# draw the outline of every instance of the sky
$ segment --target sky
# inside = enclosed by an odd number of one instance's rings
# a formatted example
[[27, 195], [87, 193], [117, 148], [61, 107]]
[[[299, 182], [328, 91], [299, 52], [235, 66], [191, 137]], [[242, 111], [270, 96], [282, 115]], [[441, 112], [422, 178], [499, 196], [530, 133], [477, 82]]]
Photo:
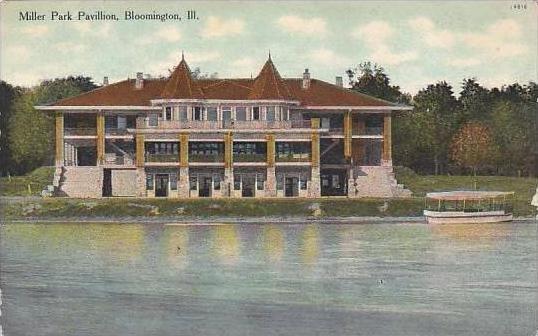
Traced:
[[[191, 69], [198, 67], [205, 73], [218, 73], [219, 78], [256, 76], [270, 53], [282, 77], [300, 77], [306, 67], [313, 77], [334, 83], [335, 76], [345, 76], [345, 70], [368, 60], [384, 67], [392, 83], [413, 94], [427, 85], [446, 79], [458, 94], [463, 78], [476, 77], [480, 83], [488, 87], [519, 82], [537, 81], [538, 31], [537, 22], [538, 2], [480, 1], [422, 1], [414, 2], [384, 1], [361, 1], [226, 2], [116, 1], [59, 2], [55, 1], [2, 1], [0, 6], [0, 79], [15, 85], [32, 86], [44, 79], [80, 74], [92, 77], [99, 85], [105, 75], [113, 82], [134, 77], [137, 71], [155, 76], [168, 74], [168, 70], [178, 64], [183, 51]], [[124, 12], [131, 10], [140, 13], [174, 13], [184, 17], [181, 21], [140, 20], [134, 21], [124, 20]], [[118, 16], [119, 20], [98, 21], [76, 20], [78, 11], [93, 13], [99, 10]], [[46, 16], [45, 20], [33, 21], [20, 20], [20, 11], [35, 11]], [[74, 19], [70, 21], [51, 20], [51, 11], [65, 12], [70, 11]], [[198, 20], [185, 20], [186, 10], [196, 10]]]

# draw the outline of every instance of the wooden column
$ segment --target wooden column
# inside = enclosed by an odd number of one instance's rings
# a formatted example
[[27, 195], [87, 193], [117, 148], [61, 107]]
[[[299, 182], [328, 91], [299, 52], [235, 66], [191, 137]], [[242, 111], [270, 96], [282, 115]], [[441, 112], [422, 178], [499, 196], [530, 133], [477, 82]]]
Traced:
[[229, 169], [232, 168], [233, 162], [233, 136], [232, 132], [229, 132], [224, 135], [224, 163], [225, 169]]
[[351, 158], [352, 152], [352, 124], [351, 111], [347, 111], [344, 116], [344, 157], [348, 159]]
[[392, 157], [391, 142], [391, 116], [389, 115], [385, 115], [384, 117], [383, 138], [383, 155], [382, 157], [386, 164], [391, 164]]
[[104, 115], [101, 111], [97, 115], [97, 141], [96, 145], [97, 149], [97, 165], [103, 165], [105, 162], [105, 124]]
[[276, 148], [275, 135], [273, 134], [268, 134], [266, 135], [267, 145], [267, 158], [266, 156], [267, 163], [267, 167], [274, 167], [275, 163], [275, 156]]
[[136, 134], [135, 141], [136, 139], [136, 157], [135, 161], [136, 167], [144, 167], [144, 151], [145, 153], [144, 135], [142, 134]]
[[311, 134], [311, 159], [312, 167], [319, 167], [320, 163], [320, 138], [318, 128], [319, 130], [320, 124], [320, 119], [318, 118], [313, 118], [312, 121], [312, 128], [314, 129]]
[[185, 168], [189, 167], [189, 134], [187, 133], [183, 133], [179, 135], [180, 147], [180, 152], [179, 150], [180, 156], [180, 167]]
[[55, 162], [56, 166], [64, 166], [64, 115], [60, 112], [56, 112], [55, 115]]

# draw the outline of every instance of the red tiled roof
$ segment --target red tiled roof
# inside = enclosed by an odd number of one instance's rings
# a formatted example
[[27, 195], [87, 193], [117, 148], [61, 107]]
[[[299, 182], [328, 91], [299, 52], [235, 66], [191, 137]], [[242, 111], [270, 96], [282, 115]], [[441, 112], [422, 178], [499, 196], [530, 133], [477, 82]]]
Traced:
[[328, 83], [320, 80], [312, 79], [309, 89], [302, 89], [302, 78], [282, 79], [270, 59], [269, 59], [255, 79], [204, 79], [196, 80], [192, 78], [187, 64], [183, 59], [168, 79], [144, 79], [143, 89], [135, 89], [135, 79], [123, 81], [96, 89], [80, 95], [58, 101], [54, 106], [151, 106], [151, 99], [201, 99], [244, 100], [286, 100], [299, 101], [302, 106], [394, 106], [395, 104]]

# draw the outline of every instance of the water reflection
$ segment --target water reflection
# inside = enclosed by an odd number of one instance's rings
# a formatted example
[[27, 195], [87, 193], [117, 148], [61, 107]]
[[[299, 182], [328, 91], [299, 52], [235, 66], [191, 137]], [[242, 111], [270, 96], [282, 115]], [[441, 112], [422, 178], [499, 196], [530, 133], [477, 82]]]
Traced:
[[301, 255], [302, 259], [305, 264], [313, 264], [318, 260], [320, 239], [319, 236], [319, 229], [318, 225], [313, 224], [309, 224], [304, 227], [301, 236], [301, 247], [299, 252]]
[[189, 246], [189, 227], [183, 226], [166, 226], [164, 229], [164, 233], [163, 238], [165, 242], [165, 252], [169, 267], [179, 270], [183, 269], [187, 266], [188, 262]]
[[454, 224], [432, 225], [429, 226], [433, 234], [444, 238], [448, 238], [456, 242], [465, 243], [472, 243], [474, 242], [483, 244], [487, 246], [491, 246], [511, 235], [512, 224], [502, 223], [479, 223], [477, 224]]
[[240, 244], [237, 231], [237, 226], [232, 224], [226, 224], [224, 225], [217, 225], [211, 227], [212, 233], [212, 248], [214, 252], [223, 264], [236, 264], [240, 255]]
[[264, 250], [268, 259], [272, 262], [280, 262], [284, 253], [284, 236], [281, 228], [275, 225], [269, 225], [263, 227], [263, 242]]

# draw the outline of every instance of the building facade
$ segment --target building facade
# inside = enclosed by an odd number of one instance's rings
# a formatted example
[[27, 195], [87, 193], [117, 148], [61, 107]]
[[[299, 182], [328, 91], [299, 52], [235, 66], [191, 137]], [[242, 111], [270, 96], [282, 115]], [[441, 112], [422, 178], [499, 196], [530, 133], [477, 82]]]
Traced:
[[410, 192], [397, 183], [392, 172], [391, 145], [391, 115], [398, 111], [410, 109], [343, 88], [341, 77], [333, 84], [311, 78], [307, 68], [301, 78], [281, 78], [270, 57], [254, 79], [194, 79], [184, 58], [167, 79], [148, 79], [138, 72], [136, 78], [109, 84], [106, 78], [101, 88], [73, 97], [61, 100], [52, 105], [35, 107], [55, 116], [56, 170], [54, 180], [56, 194], [73, 197], [133, 196], [140, 197], [293, 197], [345, 196], [350, 197], [396, 197], [409, 196]]

